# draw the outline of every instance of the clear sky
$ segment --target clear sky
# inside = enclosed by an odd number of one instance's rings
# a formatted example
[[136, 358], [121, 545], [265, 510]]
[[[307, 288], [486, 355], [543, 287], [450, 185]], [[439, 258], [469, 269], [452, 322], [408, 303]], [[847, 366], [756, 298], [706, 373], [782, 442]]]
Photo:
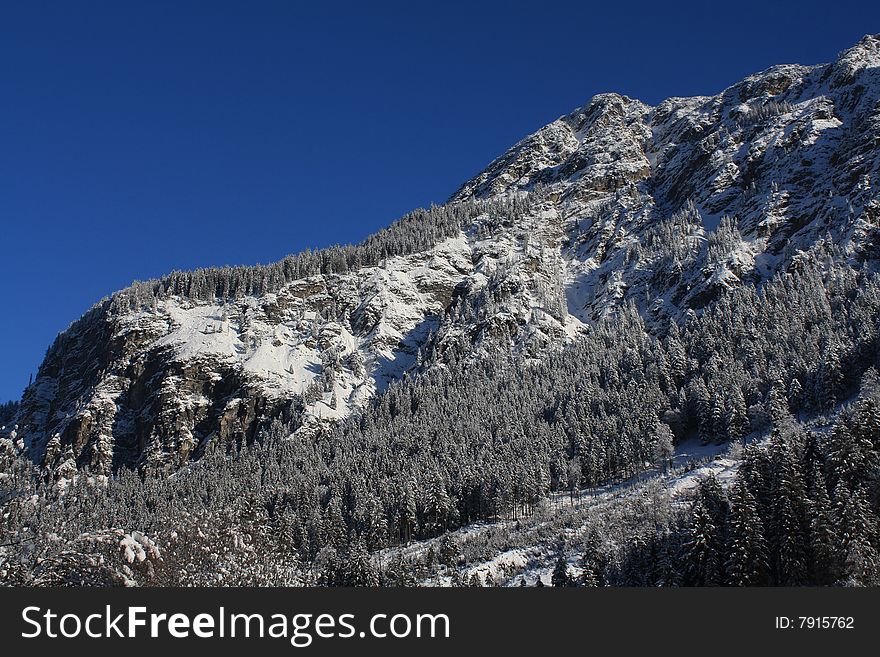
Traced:
[[413, 208], [445, 200], [457, 187], [520, 138], [604, 91], [616, 91], [653, 103], [673, 95], [711, 94], [772, 63], [824, 63], [865, 34], [880, 31], [880, 2], [696, 3], [455, 1], [347, 2], [135, 0], [115, 1], [0, 1], [0, 306], [0, 400], [17, 399], [54, 336], [97, 300], [132, 281], [199, 266], [267, 262], [304, 248], [356, 241]]

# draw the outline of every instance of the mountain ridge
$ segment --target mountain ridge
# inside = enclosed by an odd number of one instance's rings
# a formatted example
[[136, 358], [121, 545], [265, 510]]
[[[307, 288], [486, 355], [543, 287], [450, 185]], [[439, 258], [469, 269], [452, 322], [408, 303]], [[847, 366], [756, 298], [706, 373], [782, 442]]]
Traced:
[[518, 142], [455, 192], [445, 206], [409, 215], [359, 247], [340, 247], [293, 256], [268, 266], [199, 270], [136, 284], [100, 303], [56, 340], [8, 431], [19, 448], [63, 478], [85, 467], [105, 477], [118, 468], [152, 464], [173, 469], [198, 457], [212, 441], [247, 444], [274, 415], [299, 416], [300, 431], [316, 435], [363, 405], [400, 377], [458, 357], [482, 358], [520, 352], [534, 358], [579, 336], [589, 325], [631, 303], [651, 329], [660, 332], [741, 285], [758, 285], [795, 266], [813, 246], [829, 242], [840, 248], [844, 257], [873, 269], [880, 245], [880, 205], [871, 184], [880, 170], [876, 149], [880, 141], [880, 37], [869, 35], [830, 64], [775, 66], [742, 80], [714, 96], [668, 99], [653, 107], [615, 93], [602, 94]]

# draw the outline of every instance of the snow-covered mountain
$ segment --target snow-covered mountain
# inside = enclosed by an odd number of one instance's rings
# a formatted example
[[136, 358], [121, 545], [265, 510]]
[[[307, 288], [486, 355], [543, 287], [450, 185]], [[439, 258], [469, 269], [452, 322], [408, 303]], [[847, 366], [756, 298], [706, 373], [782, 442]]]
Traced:
[[876, 191], [880, 162], [880, 36], [868, 36], [827, 66], [780, 65], [749, 77], [715, 96], [668, 99], [656, 107], [613, 93], [603, 94], [523, 140], [462, 186], [442, 211], [465, 217], [454, 230], [438, 231], [417, 216], [401, 224], [430, 236], [427, 248], [387, 243], [376, 262], [325, 268], [300, 278], [282, 278], [247, 294], [193, 294], [162, 283], [136, 286], [98, 304], [57, 339], [8, 430], [19, 447], [63, 476], [81, 466], [103, 475], [122, 465], [183, 465], [217, 442], [252, 440], [266, 419], [278, 414], [301, 417], [298, 432], [320, 432], [408, 372], [441, 365], [450, 358], [485, 358], [517, 351], [535, 357], [574, 338], [590, 324], [630, 302], [659, 333], [687, 312], [698, 312], [733, 287], [757, 284], [798, 264], [815, 244], [832, 242], [840, 256], [873, 268], [880, 246], [880, 200]]

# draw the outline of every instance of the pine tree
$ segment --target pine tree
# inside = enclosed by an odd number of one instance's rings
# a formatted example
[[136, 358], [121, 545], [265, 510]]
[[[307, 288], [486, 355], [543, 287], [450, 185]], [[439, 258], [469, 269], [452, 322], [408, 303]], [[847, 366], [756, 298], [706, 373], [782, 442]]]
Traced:
[[763, 534], [763, 526], [755, 498], [750, 491], [744, 477], [738, 477], [734, 489], [731, 508], [729, 556], [726, 565], [728, 584], [735, 586], [761, 586], [769, 583], [767, 546]]
[[554, 587], [568, 587], [573, 585], [572, 578], [568, 570], [568, 564], [563, 553], [560, 551], [555, 565], [551, 580]]
[[835, 517], [837, 521], [839, 540], [839, 552], [838, 561], [841, 565], [841, 580], [845, 585], [870, 586], [880, 583], [880, 556], [874, 546], [877, 539], [877, 516], [872, 513], [869, 507], [863, 486], [859, 485], [851, 492], [845, 481], [841, 480], [835, 489]]
[[836, 549], [838, 538], [833, 516], [833, 510], [832, 503], [827, 490], [825, 479], [817, 462], [813, 462], [813, 468], [811, 492], [809, 504], [810, 528], [810, 561], [813, 573], [813, 583], [824, 586], [832, 585], [839, 577], [838, 555]]
[[664, 473], [668, 468], [671, 465], [674, 454], [674, 436], [669, 426], [662, 422], [657, 422], [656, 439], [653, 456], [654, 462], [662, 466]]
[[463, 572], [457, 569], [452, 569], [450, 576], [450, 586], [456, 588], [467, 587], [467, 581], [464, 576]]
[[718, 530], [714, 522], [712, 515], [702, 499], [698, 497], [694, 502], [692, 507], [689, 537], [685, 547], [685, 565], [687, 584], [697, 586], [716, 586], [722, 583], [718, 576], [724, 556], [718, 551]]
[[857, 422], [857, 428], [854, 432], [843, 421], [838, 421], [832, 428], [828, 458], [828, 462], [833, 481], [842, 480], [851, 488], [866, 480], [876, 463], [876, 455], [873, 444], [870, 438], [870, 428], [861, 425]]
[[322, 540], [324, 545], [332, 547], [340, 552], [345, 546], [347, 529], [342, 513], [342, 506], [338, 497], [334, 494], [330, 500], [327, 507], [324, 512], [324, 518], [322, 524]]
[[[872, 396], [863, 396], [856, 404], [852, 425], [852, 432], [858, 442], [867, 453], [880, 450], [880, 402]], [[872, 368], [870, 376], [866, 375], [867, 382], [864, 387], [877, 386], [876, 373]], [[868, 458], [870, 464], [876, 462], [876, 453]]]
[[771, 448], [774, 468], [774, 481], [771, 487], [772, 503], [770, 511], [770, 543], [773, 574], [778, 585], [795, 586], [806, 583], [807, 574], [806, 495], [800, 475], [796, 467], [789, 448], [778, 432], [773, 439]]
[[599, 548], [598, 541], [592, 536], [585, 541], [583, 553], [580, 560], [581, 574], [578, 579], [579, 584], [586, 587], [596, 587], [604, 585], [603, 564], [603, 560]]
[[681, 581], [681, 574], [679, 570], [679, 546], [676, 535], [669, 531], [657, 532], [656, 539], [658, 547], [653, 581], [649, 583], [655, 586], [667, 587], [678, 586]]
[[369, 555], [362, 539], [356, 539], [352, 545], [343, 566], [341, 585], [355, 587], [373, 587], [378, 586], [379, 582], [378, 570]]
[[778, 378], [773, 384], [768, 395], [768, 408], [774, 427], [778, 427], [791, 422], [789, 405], [787, 396], [783, 382]]
[[441, 538], [438, 552], [438, 556], [440, 563], [449, 567], [455, 566], [458, 562], [459, 556], [459, 548], [451, 534], [448, 532]]
[[831, 408], [837, 401], [843, 384], [843, 375], [839, 345], [834, 341], [829, 341], [825, 347], [820, 365], [819, 376], [820, 385], [819, 394], [820, 401], [824, 408]]
[[728, 401], [725, 419], [726, 427], [726, 434], [729, 441], [736, 441], [740, 440], [748, 434], [748, 416], [744, 398], [740, 389], [736, 386], [732, 389]]
[[452, 509], [452, 502], [446, 490], [446, 487], [443, 479], [439, 472], [435, 470], [430, 481], [428, 495], [426, 503], [426, 514], [428, 521], [428, 528], [434, 535], [446, 529], [450, 513]]
[[418, 521], [417, 512], [415, 490], [415, 483], [409, 478], [404, 485], [403, 497], [400, 503], [400, 514], [401, 539], [405, 545], [416, 534]]
[[666, 338], [666, 346], [670, 371], [676, 386], [680, 386], [685, 376], [687, 365], [687, 358], [680, 337], [680, 332], [676, 323], [670, 321], [669, 331]]

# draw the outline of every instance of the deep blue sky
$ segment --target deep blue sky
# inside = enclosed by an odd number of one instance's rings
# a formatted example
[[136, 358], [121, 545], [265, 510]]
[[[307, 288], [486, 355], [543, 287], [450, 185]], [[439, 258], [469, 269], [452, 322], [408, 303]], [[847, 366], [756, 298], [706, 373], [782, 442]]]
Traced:
[[700, 3], [564, 2], [342, 2], [34, 1], [0, 2], [0, 279], [3, 289], [0, 325], [0, 400], [17, 398], [54, 336], [101, 297], [137, 278], [150, 278], [176, 268], [271, 261], [304, 248], [358, 240], [413, 208], [445, 200], [460, 184], [520, 138], [603, 91], [618, 91], [652, 103], [672, 95], [710, 94], [777, 62], [827, 62], [867, 32], [880, 31], [880, 7], [864, 2], [796, 3], [789, 9], [772, 2]]

